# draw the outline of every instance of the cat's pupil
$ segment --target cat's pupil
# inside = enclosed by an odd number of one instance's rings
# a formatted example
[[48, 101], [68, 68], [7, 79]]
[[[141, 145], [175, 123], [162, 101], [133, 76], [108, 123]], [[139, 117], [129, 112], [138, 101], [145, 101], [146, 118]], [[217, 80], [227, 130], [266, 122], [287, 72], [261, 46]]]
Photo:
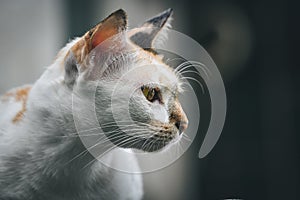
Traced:
[[163, 103], [161, 93], [159, 88], [157, 87], [152, 88], [147, 86], [142, 86], [141, 89], [144, 95], [148, 101], [153, 102], [157, 100], [158, 101], [160, 102], [158, 103]]

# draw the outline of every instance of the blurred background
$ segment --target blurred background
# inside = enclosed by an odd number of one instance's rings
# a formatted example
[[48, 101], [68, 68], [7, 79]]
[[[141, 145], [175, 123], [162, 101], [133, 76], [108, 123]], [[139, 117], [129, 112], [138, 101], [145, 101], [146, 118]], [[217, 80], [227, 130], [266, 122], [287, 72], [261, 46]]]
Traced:
[[197, 157], [208, 123], [205, 118], [194, 142], [185, 154], [171, 166], [157, 172], [145, 174], [145, 199], [226, 199], [230, 198], [253, 199], [300, 199], [300, 146], [299, 101], [300, 69], [298, 56], [299, 50], [299, 35], [300, 5], [297, 1], [261, 0], [246, 1], [242, 0], [231, 0], [227, 1], [215, 0], [206, 1], [196, 0], [153, 0], [149, 1], [139, 0], [116, 0], [106, 1], [92, 0], [86, 1], [62, 0], [0, 0], [0, 93], [25, 83], [33, 83], [51, 63], [57, 52], [73, 37], [80, 36], [98, 22], [115, 10], [122, 8], [128, 13], [130, 28], [140, 24], [145, 20], [170, 7], [174, 9], [173, 29], [186, 34], [198, 41], [209, 53], [217, 65], [223, 77], [227, 93], [227, 117], [221, 137], [211, 153], [202, 160]]

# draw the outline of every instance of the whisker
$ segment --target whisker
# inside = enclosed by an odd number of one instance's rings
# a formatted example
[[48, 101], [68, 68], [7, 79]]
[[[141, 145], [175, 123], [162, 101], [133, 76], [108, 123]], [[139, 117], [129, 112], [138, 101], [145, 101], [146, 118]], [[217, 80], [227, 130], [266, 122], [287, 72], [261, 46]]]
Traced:
[[[71, 159], [64, 165], [66, 165], [70, 163], [81, 156], [82, 154], [87, 153], [90, 148], [88, 148], [86, 149], [80, 153], [75, 156]], [[98, 141], [101, 139], [99, 138], [97, 141]]]
[[[210, 72], [209, 71], [204, 64], [197, 61], [187, 61], [183, 63], [176, 68], [179, 68], [175, 71], [180, 72], [181, 72], [187, 68], [192, 67], [190, 66], [197, 67], [201, 67], [202, 70], [206, 72]], [[180, 68], [181, 66], [181, 70]]]
[[[87, 136], [91, 136], [95, 135], [93, 136], [99, 135], [104, 133], [104, 132], [92, 133], [86, 134], [82, 134], [85, 132], [98, 130], [99, 130], [103, 129], [99, 127], [95, 128], [94, 128], [81, 131], [76, 132], [71, 134], [60, 136], [55, 136], [58, 137], [72, 137]], [[134, 129], [129, 128], [132, 126], [124, 126], [120, 127], [119, 126], [115, 126], [115, 127], [119, 127], [119, 128], [124, 131], [131, 131], [142, 130], [146, 130], [146, 129], [142, 127], [138, 127]], [[116, 131], [114, 129], [113, 131], [105, 132], [106, 134]]]
[[[88, 148], [77, 155], [65, 164], [68, 164], [74, 160], [79, 157], [83, 154], [88, 152], [91, 149], [98, 145], [104, 144], [105, 143], [111, 140], [111, 139], [115, 139], [121, 137], [120, 139], [123, 139], [124, 136], [122, 135], [117, 135], [113, 137], [111, 137], [105, 140], [100, 141], [102, 142], [97, 142], [100, 140], [104, 138], [105, 136], [104, 134], [103, 136], [99, 138], [96, 142], [96, 144]], [[142, 132], [141, 131], [136, 133], [137, 135], [138, 133], [140, 137], [144, 135], [139, 133], [143, 133], [146, 131]], [[117, 142], [119, 141], [118, 139]], [[134, 135], [133, 137], [135, 137]], [[146, 134], [145, 135], [146, 137]]]
[[188, 73], [193, 73], [197, 75], [201, 78], [202, 77], [200, 73], [197, 71], [190, 70], [186, 70], [186, 71], [181, 72], [181, 75]]
[[182, 138], [186, 139], [187, 141], [192, 142], [192, 141], [189, 136], [185, 133], [183, 131], [182, 136]]
[[[183, 71], [191, 67], [197, 68], [201, 70], [205, 75], [208, 79], [211, 75], [211, 73], [210, 72], [204, 64], [199, 62], [193, 61], [188, 61], [186, 62], [185, 62], [180, 65], [176, 68], [175, 72], [177, 76], [183, 75]], [[200, 73], [197, 73], [199, 71], [195, 72], [196, 73], [200, 76], [201, 77], [202, 77]]]
[[201, 82], [200, 82], [196, 79], [192, 77], [184, 77], [180, 79], [183, 79], [181, 80], [187, 79], [188, 80], [192, 80], [198, 83], [201, 88], [202, 93], [204, 94], [205, 92], [204, 93], [204, 88]]
[[168, 64], [173, 61], [180, 60], [184, 61], [186, 60], [180, 57], [175, 57], [177, 58], [167, 59], [166, 62]]
[[[132, 139], [130, 138], [121, 142], [116, 145], [114, 145], [101, 154], [102, 155], [97, 156], [97, 158], [93, 160], [83, 167], [82, 169], [86, 168], [88, 166], [99, 159], [99, 158], [103, 156], [108, 152], [117, 147], [119, 146], [117, 145], [124, 145], [129, 143], [130, 142], [131, 142], [129, 139]], [[122, 137], [121, 139], [123, 139]]]
[[180, 71], [180, 67], [181, 68], [185, 66], [190, 64], [190, 62], [188, 61], [186, 61], [177, 66], [174, 70], [175, 73]]

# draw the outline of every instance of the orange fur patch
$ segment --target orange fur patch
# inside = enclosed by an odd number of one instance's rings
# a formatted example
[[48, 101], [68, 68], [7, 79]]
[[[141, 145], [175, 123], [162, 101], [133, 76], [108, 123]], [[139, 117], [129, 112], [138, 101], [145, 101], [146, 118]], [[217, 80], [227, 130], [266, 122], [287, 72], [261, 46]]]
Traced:
[[177, 122], [188, 123], [188, 120], [185, 113], [184, 112], [179, 102], [177, 100], [174, 104], [174, 106], [171, 110], [171, 114], [169, 118], [170, 122], [176, 123]]
[[27, 109], [26, 107], [29, 91], [30, 93], [31, 86], [25, 86], [27, 87], [19, 88], [14, 91], [9, 92], [3, 95], [1, 99], [3, 102], [7, 101], [11, 98], [13, 98], [16, 102], [20, 102], [22, 103], [22, 107], [21, 109], [15, 116], [12, 120], [13, 123], [16, 123], [20, 121], [24, 115]]
[[[71, 50], [75, 57], [77, 61], [77, 62], [81, 64], [84, 60], [87, 55], [88, 55], [89, 51], [88, 44], [84, 38], [82, 39], [80, 39], [71, 49]], [[68, 53], [67, 56], [69, 53], [68, 51]]]
[[23, 117], [25, 112], [26, 112], [27, 108], [26, 107], [29, 91], [30, 91], [31, 87], [26, 87], [24, 88], [18, 89], [15, 94], [15, 100], [17, 101], [21, 101], [22, 103], [22, 108], [16, 115], [13, 119], [12, 122], [15, 123], [19, 122]]

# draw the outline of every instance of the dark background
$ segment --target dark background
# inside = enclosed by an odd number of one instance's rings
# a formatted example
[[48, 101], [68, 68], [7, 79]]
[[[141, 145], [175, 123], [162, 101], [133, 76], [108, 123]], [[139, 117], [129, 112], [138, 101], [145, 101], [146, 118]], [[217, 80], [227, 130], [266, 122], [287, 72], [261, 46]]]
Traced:
[[[184, 178], [178, 178], [181, 190], [175, 199], [223, 199], [230, 198], [253, 199], [300, 199], [300, 143], [299, 104], [300, 98], [298, 86], [300, 85], [299, 72], [299, 35], [300, 5], [297, 1], [239, 0], [224, 1], [216, 0], [204, 1], [198, 0], [167, 0], [163, 1], [154, 0], [150, 1], [142, 1], [144, 6], [134, 12], [141, 14], [143, 19], [150, 17], [142, 14], [148, 10], [148, 6], [157, 4], [157, 11], [154, 15], [170, 7], [174, 8], [174, 22], [173, 28], [186, 34], [198, 41], [209, 53], [217, 65], [223, 77], [227, 94], [227, 115], [225, 125], [220, 139], [210, 154], [202, 159], [198, 159], [198, 152], [204, 136], [206, 127], [202, 127], [191, 147], [178, 162], [184, 165]], [[64, 43], [58, 44], [62, 47], [70, 38], [80, 35], [112, 11], [100, 6], [102, 1], [82, 1], [68, 0], [63, 2], [66, 16], [67, 30]], [[157, 199], [156, 191], [145, 188], [145, 199]], [[157, 180], [158, 187], [165, 188], [168, 180]], [[124, 6], [115, 2], [114, 11]], [[127, 8], [135, 1], [126, 1]], [[166, 174], [169, 169], [167, 168], [160, 172]], [[164, 193], [172, 193], [177, 191], [167, 190]], [[147, 173], [146, 178], [153, 175]], [[95, 13], [101, 13], [100, 17]]]

